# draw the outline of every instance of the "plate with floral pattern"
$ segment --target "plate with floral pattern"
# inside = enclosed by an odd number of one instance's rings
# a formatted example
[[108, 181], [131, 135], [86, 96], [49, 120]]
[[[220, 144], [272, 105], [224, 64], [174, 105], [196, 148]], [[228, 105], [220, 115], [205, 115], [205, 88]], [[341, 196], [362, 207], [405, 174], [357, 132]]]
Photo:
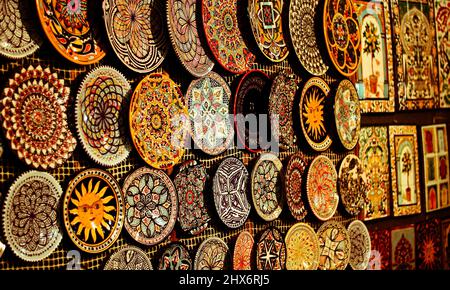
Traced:
[[229, 249], [227, 245], [221, 238], [215, 237], [210, 237], [202, 242], [197, 250], [194, 262], [194, 270], [225, 270], [225, 263], [228, 259], [228, 255]]
[[166, 247], [160, 258], [159, 263], [158, 270], [192, 270], [193, 264], [189, 252], [182, 244], [176, 243], [170, 245]]
[[371, 254], [371, 240], [370, 235], [364, 223], [358, 220], [355, 220], [349, 224], [347, 229], [351, 244], [350, 256], [349, 263], [353, 270], [364, 270], [367, 268]]
[[351, 243], [349, 235], [345, 227], [341, 223], [333, 221], [326, 222], [318, 229], [317, 234], [319, 242], [320, 253], [319, 262], [319, 269], [324, 270], [344, 270], [347, 266], [349, 262], [351, 249]]
[[352, 215], [357, 215], [364, 207], [366, 199], [366, 193], [368, 184], [367, 181], [367, 177], [361, 160], [355, 154], [348, 154], [342, 161], [339, 169], [338, 186], [340, 197], [347, 212]]
[[297, 223], [290, 228], [287, 233], [285, 238], [287, 254], [286, 263], [286, 270], [315, 270], [318, 268], [319, 258], [319, 242], [316, 233], [312, 227], [305, 223]]
[[251, 270], [251, 262], [254, 240], [252, 236], [248, 231], [244, 230], [237, 237], [234, 249], [233, 256], [233, 270]]
[[111, 255], [104, 268], [104, 270], [153, 270], [152, 264], [150, 259], [144, 251], [137, 247], [133, 246], [124, 246], [118, 251]]
[[270, 227], [263, 231], [256, 245], [256, 264], [258, 270], [281, 270], [285, 269], [286, 257], [286, 246], [280, 231], [274, 227]]
[[304, 219], [307, 214], [307, 210], [305, 204], [303, 200], [303, 190], [305, 182], [305, 175], [308, 162], [302, 153], [299, 152], [292, 155], [289, 159], [284, 171], [283, 180], [284, 190], [286, 197], [286, 201], [289, 209], [292, 215], [296, 220], [300, 220]]

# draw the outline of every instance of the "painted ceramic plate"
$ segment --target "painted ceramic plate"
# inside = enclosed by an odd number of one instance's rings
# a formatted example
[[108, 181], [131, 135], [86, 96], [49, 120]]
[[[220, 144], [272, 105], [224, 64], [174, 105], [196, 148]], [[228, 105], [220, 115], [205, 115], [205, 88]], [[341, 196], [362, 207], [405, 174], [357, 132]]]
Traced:
[[297, 223], [290, 228], [286, 235], [285, 239], [287, 252], [286, 267], [287, 270], [315, 270], [318, 268], [319, 258], [319, 244], [317, 236], [313, 228], [305, 223]]
[[339, 197], [337, 193], [337, 173], [333, 163], [329, 158], [323, 155], [319, 155], [312, 161], [308, 170], [306, 184], [306, 188], [308, 200], [311, 209], [315, 216], [321, 221], [325, 221], [331, 218], [336, 211], [339, 201]]
[[317, 232], [319, 243], [320, 252], [319, 263], [319, 269], [324, 270], [344, 270], [347, 266], [349, 262], [351, 248], [350, 239], [347, 231], [342, 224], [334, 221], [330, 221], [323, 223]]
[[104, 270], [153, 270], [152, 266], [151, 261], [147, 255], [144, 251], [136, 247], [132, 246], [125, 246], [111, 256], [105, 265]]
[[176, 189], [169, 177], [164, 171], [141, 167], [132, 173], [125, 179], [122, 190], [125, 196], [125, 227], [129, 234], [138, 242], [149, 246], [157, 244], [164, 240], [173, 230], [177, 218], [178, 208], [178, 203]]
[[290, 157], [284, 172], [283, 178], [284, 180], [284, 189], [286, 197], [287, 204], [290, 211], [293, 217], [297, 220], [301, 220], [305, 218], [307, 211], [304, 203], [302, 199], [306, 168], [307, 166], [307, 162], [304, 155], [300, 152], [294, 154]]
[[190, 120], [190, 134], [197, 146], [206, 153], [212, 155], [217, 155], [223, 152], [231, 146], [234, 138], [234, 130], [229, 110], [231, 95], [231, 91], [227, 83], [221, 76], [214, 72], [211, 72], [204, 77], [200, 79], [193, 80], [189, 86], [185, 98]]
[[243, 163], [238, 159], [234, 157], [228, 157], [221, 162], [217, 170], [213, 179], [213, 187], [215, 208], [220, 218], [224, 224], [230, 228], [237, 228], [243, 225], [249, 215], [251, 207], [247, 199], [246, 189], [249, 174]]
[[240, 74], [250, 70], [256, 57], [247, 49], [238, 26], [237, 11], [237, 0], [202, 0], [202, 15], [204, 32], [210, 49], [218, 62], [223, 68], [232, 73]]
[[233, 270], [251, 270], [251, 263], [252, 253], [254, 242], [252, 235], [247, 231], [242, 231], [239, 235], [236, 241], [234, 249], [233, 260]]
[[321, 152], [326, 150], [331, 146], [332, 142], [325, 121], [327, 99], [329, 98], [330, 89], [326, 82], [322, 79], [317, 77], [313, 77], [306, 82], [302, 91], [299, 108], [300, 112], [300, 121], [303, 134], [307, 142], [313, 150]]
[[179, 162], [184, 153], [184, 141], [186, 137], [187, 130], [185, 125], [187, 116], [187, 110], [183, 102], [182, 94], [178, 86], [166, 75], [157, 73], [153, 73], [148, 75], [139, 83], [134, 92], [131, 101], [129, 112], [129, 122], [131, 135], [134, 145], [142, 159], [149, 165], [158, 169], [165, 169], [170, 168]]
[[347, 212], [352, 215], [357, 215], [364, 207], [366, 198], [367, 184], [367, 177], [361, 161], [356, 155], [350, 154], [345, 157], [341, 163], [339, 171], [338, 187], [341, 200]]
[[5, 200], [3, 212], [3, 227], [7, 243], [15, 254], [20, 258], [26, 261], [33, 262], [42, 260], [51, 255], [61, 242], [62, 238], [62, 232], [59, 223], [58, 215], [59, 211], [59, 201], [62, 195], [62, 188], [52, 175], [44, 172], [34, 171], [29, 171], [18, 177], [12, 185], [9, 190]]
[[78, 64], [85, 65], [96, 63], [104, 57], [105, 53], [95, 37], [88, 19], [88, 0], [74, 0], [70, 1], [56, 0], [36, 0], [37, 8], [37, 12], [44, 31], [48, 39], [59, 53], [68, 60]]
[[281, 270], [285, 269], [286, 257], [286, 246], [280, 231], [274, 227], [270, 227], [264, 231], [256, 245], [256, 262], [258, 270]]
[[84, 79], [79, 89], [76, 102], [76, 114], [78, 135], [84, 149], [93, 160], [99, 164], [105, 166], [113, 166], [118, 164], [127, 158], [131, 150], [131, 145], [126, 137], [123, 116], [125, 115], [124, 108], [129, 101], [130, 85], [124, 76], [118, 71], [112, 67], [101, 66], [91, 71]]
[[169, 45], [168, 33], [165, 24], [165, 10], [163, 1], [149, 0], [135, 0], [131, 1], [121, 0], [103, 0], [103, 10], [106, 29], [110, 43], [116, 54], [123, 64], [132, 70], [141, 73], [147, 73], [156, 69], [163, 61], [168, 53]]
[[371, 255], [371, 241], [369, 233], [364, 223], [358, 220], [354, 220], [356, 221], [351, 222], [347, 229], [351, 244], [350, 256], [349, 263], [353, 270], [365, 270], [369, 263], [369, 259]]
[[66, 111], [69, 97], [69, 88], [64, 86], [64, 80], [58, 79], [57, 73], [52, 73], [49, 68], [43, 69], [39, 66], [35, 68], [31, 66], [27, 69], [23, 68], [20, 72], [15, 74], [13, 79], [9, 79], [9, 84], [5, 90], [1, 106], [2, 123], [6, 138], [10, 141], [11, 147], [21, 159], [28, 165], [38, 169], [52, 169], [62, 165], [72, 155], [77, 143], [68, 127]]
[[191, 270], [193, 266], [191, 258], [187, 249], [181, 244], [170, 244], [164, 251], [159, 261], [158, 270]]
[[201, 243], [198, 249], [195, 257], [194, 266], [194, 270], [224, 270], [227, 259], [229, 249], [226, 243], [222, 239], [215, 237], [210, 237]]
[[124, 220], [124, 211], [125, 207], [123, 194], [121, 189], [115, 178], [105, 171], [92, 168], [83, 171], [70, 181], [65, 194], [63, 206], [63, 214], [65, 227], [70, 238], [75, 245], [82, 250], [88, 253], [99, 253], [104, 251], [113, 245], [119, 236], [123, 226]]

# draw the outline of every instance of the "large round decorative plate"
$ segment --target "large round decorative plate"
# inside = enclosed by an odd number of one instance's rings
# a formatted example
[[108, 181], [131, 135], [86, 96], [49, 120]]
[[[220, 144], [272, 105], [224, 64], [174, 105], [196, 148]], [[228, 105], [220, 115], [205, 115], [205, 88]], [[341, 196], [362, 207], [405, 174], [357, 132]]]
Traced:
[[217, 170], [213, 179], [213, 187], [215, 208], [220, 218], [224, 224], [230, 228], [237, 228], [243, 225], [249, 215], [251, 207], [247, 199], [246, 188], [247, 188], [248, 172], [243, 163], [238, 159], [234, 157], [228, 157], [221, 162]]
[[285, 169], [284, 174], [284, 190], [286, 195], [286, 199], [288, 207], [293, 217], [297, 220], [302, 220], [307, 215], [307, 211], [304, 203], [302, 199], [302, 195], [304, 182], [304, 177], [307, 165], [307, 162], [304, 156], [301, 152], [299, 152], [292, 155], [289, 160]]
[[342, 224], [334, 221], [330, 221], [323, 223], [317, 232], [319, 243], [320, 252], [319, 263], [319, 269], [324, 270], [344, 270], [347, 266], [349, 262], [351, 248], [350, 239], [347, 231]]
[[169, 44], [165, 22], [165, 16], [164, 1], [150, 0], [134, 0], [130, 1], [122, 0], [103, 0], [103, 10], [106, 29], [110, 43], [118, 58], [129, 68], [134, 71], [141, 73], [147, 73], [155, 69], [162, 63], [168, 52]]
[[350, 257], [349, 264], [353, 270], [364, 270], [367, 268], [371, 254], [371, 242], [370, 235], [364, 223], [358, 220], [354, 220], [356, 221], [351, 222], [347, 229], [351, 244]]
[[284, 38], [282, 20], [283, 0], [248, 0], [248, 13], [253, 34], [259, 48], [266, 58], [274, 62], [281, 62], [288, 56], [289, 52], [287, 45]]
[[342, 161], [339, 170], [338, 187], [341, 200], [347, 212], [352, 215], [356, 215], [364, 208], [368, 183], [364, 168], [360, 159], [355, 154], [348, 154]]
[[224, 69], [232, 73], [240, 74], [251, 69], [254, 61], [255, 57], [248, 49], [245, 44], [238, 26], [237, 11], [237, 0], [202, 0], [202, 14], [203, 26], [207, 42], [211, 51], [218, 62]]
[[70, 238], [77, 247], [86, 252], [91, 253], [98, 253], [106, 250], [113, 245], [119, 236], [123, 226], [124, 220], [124, 211], [125, 207], [123, 194], [121, 189], [115, 178], [105, 171], [93, 168], [85, 170], [78, 174], [75, 178], [71, 180], [66, 190], [63, 206], [63, 214], [65, 227]]
[[251, 188], [253, 204], [259, 216], [266, 221], [273, 221], [281, 214], [284, 202], [282, 194], [281, 181], [281, 176], [282, 164], [278, 157], [272, 153], [263, 153], [259, 157], [254, 166], [251, 176]]
[[62, 232], [60, 228], [58, 216], [59, 210], [59, 201], [62, 195], [62, 188], [52, 175], [44, 172], [34, 171], [30, 171], [23, 174], [17, 178], [10, 188], [5, 200], [3, 212], [3, 227], [6, 240], [14, 253], [23, 260], [32, 262], [39, 261], [49, 256], [58, 246], [62, 239]]
[[332, 142], [325, 121], [326, 109], [326, 105], [329, 95], [330, 89], [326, 82], [322, 79], [317, 77], [313, 77], [307, 81], [302, 91], [299, 108], [300, 114], [300, 121], [303, 134], [308, 144], [316, 151], [325, 151], [331, 146]]
[[52, 169], [62, 165], [72, 155], [77, 143], [75, 138], [69, 130], [67, 121], [66, 108], [69, 97], [69, 88], [64, 86], [64, 80], [58, 79], [57, 73], [52, 73], [49, 68], [43, 69], [39, 66], [35, 68], [31, 66], [27, 69], [22, 68], [21, 72], [14, 75], [14, 79], [10, 79], [8, 87], [4, 91], [4, 97], [1, 104], [2, 125], [5, 131], [6, 138], [10, 141], [11, 147], [26, 164], [38, 169]]
[[202, 77], [212, 70], [214, 64], [205, 51], [200, 40], [197, 23], [197, 0], [188, 0], [184, 1], [180, 0], [167, 0], [167, 17], [170, 36], [173, 47], [182, 64], [190, 74], [196, 77]]
[[67, 59], [77, 64], [86, 65], [95, 63], [102, 59], [106, 54], [95, 38], [88, 19], [88, 0], [74, 0], [70, 1], [60, 0], [36, 0], [37, 8], [37, 12], [44, 31], [48, 39], [60, 54]]
[[252, 253], [254, 242], [252, 235], [247, 231], [242, 231], [239, 235], [236, 241], [234, 249], [233, 258], [233, 270], [251, 270], [251, 263]]
[[326, 47], [331, 61], [336, 69], [343, 75], [348, 77], [356, 73], [358, 68], [361, 57], [361, 35], [355, 6], [353, 0], [325, 0], [323, 12], [323, 30], [325, 38]]
[[85, 150], [94, 161], [104, 166], [113, 166], [118, 164], [127, 158], [131, 150], [131, 145], [126, 137], [123, 118], [124, 112], [124, 108], [128, 103], [130, 85], [124, 76], [114, 68], [102, 66], [91, 71], [84, 79], [79, 89], [76, 102], [76, 115], [78, 135]]
[[287, 251], [286, 268], [288, 270], [315, 270], [318, 268], [319, 258], [319, 244], [317, 236], [313, 228], [305, 223], [297, 223], [290, 228], [286, 235], [285, 239]]
[[222, 239], [215, 237], [210, 237], [201, 243], [198, 249], [195, 257], [194, 266], [194, 270], [224, 270], [227, 259], [229, 249], [226, 243]]
[[191, 258], [187, 249], [181, 244], [170, 244], [164, 251], [159, 261], [158, 270], [191, 270], [193, 265]]
[[190, 119], [190, 134], [197, 146], [206, 153], [212, 155], [216, 155], [221, 153], [230, 147], [234, 137], [234, 129], [229, 114], [231, 91], [227, 83], [221, 76], [214, 72], [210, 72], [208, 75], [200, 79], [193, 80], [189, 86], [185, 97]]
[[152, 266], [151, 261], [147, 255], [144, 251], [136, 247], [132, 246], [125, 246], [111, 256], [105, 265], [104, 270], [153, 270]]
[[344, 148], [351, 151], [357, 144], [359, 139], [361, 118], [359, 97], [355, 87], [350, 81], [345, 79], [341, 81], [336, 92], [334, 106], [335, 124], [339, 139]]
[[160, 169], [165, 169], [170, 168], [179, 162], [184, 153], [184, 143], [187, 132], [185, 124], [188, 115], [187, 110], [183, 102], [182, 94], [178, 86], [166, 75], [157, 73], [153, 73], [148, 75], [139, 83], [134, 92], [131, 101], [129, 112], [129, 122], [132, 139], [135, 147], [143, 160], [153, 167]]
[[325, 221], [331, 218], [336, 211], [338, 205], [339, 199], [337, 192], [337, 171], [332, 161], [328, 157], [321, 155], [315, 158], [310, 165], [307, 175], [306, 188], [308, 200], [311, 209], [315, 216], [320, 220]]
[[317, 11], [319, 11], [319, 0], [290, 0], [289, 17], [289, 27], [291, 39], [294, 49], [299, 60], [302, 65], [307, 71], [313, 75], [320, 76], [326, 73], [328, 67], [324, 62], [319, 47], [318, 41], [316, 37], [316, 25]]
[[282, 270], [285, 268], [286, 258], [286, 246], [280, 231], [274, 227], [268, 227], [262, 234], [256, 246], [256, 264], [258, 270]]

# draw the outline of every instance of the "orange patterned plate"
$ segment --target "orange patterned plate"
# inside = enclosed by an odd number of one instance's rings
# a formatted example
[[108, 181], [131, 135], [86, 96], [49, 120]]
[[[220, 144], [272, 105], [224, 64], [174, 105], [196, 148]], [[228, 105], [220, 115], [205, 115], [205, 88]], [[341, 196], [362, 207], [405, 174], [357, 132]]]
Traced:
[[316, 233], [312, 227], [305, 223], [297, 223], [290, 228], [286, 235], [285, 239], [287, 251], [286, 266], [286, 270], [315, 270], [318, 268], [319, 258], [319, 242]]
[[236, 241], [234, 250], [233, 259], [233, 270], [251, 270], [251, 259], [252, 251], [254, 243], [254, 240], [251, 234], [247, 231], [242, 231], [239, 235]]

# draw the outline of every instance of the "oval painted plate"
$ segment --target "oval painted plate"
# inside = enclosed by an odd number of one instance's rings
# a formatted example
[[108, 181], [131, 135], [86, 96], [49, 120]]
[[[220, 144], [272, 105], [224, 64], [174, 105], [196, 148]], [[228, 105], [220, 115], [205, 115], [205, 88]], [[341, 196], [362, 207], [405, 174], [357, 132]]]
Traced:
[[319, 258], [319, 242], [316, 233], [312, 227], [305, 223], [297, 223], [290, 228], [286, 235], [285, 239], [287, 252], [286, 267], [287, 270], [315, 270], [318, 268]]
[[339, 199], [337, 192], [337, 173], [333, 162], [327, 157], [323, 155], [319, 155], [312, 161], [308, 170], [306, 184], [307, 195], [309, 204], [312, 211], [317, 218], [322, 221], [326, 221], [332, 217], [336, 211], [338, 205]]
[[364, 223], [358, 220], [354, 220], [348, 227], [348, 232], [351, 244], [350, 258], [349, 263], [353, 270], [364, 270], [368, 267], [369, 261], [371, 254], [371, 240], [370, 235]]
[[132, 246], [125, 246], [111, 256], [105, 265], [104, 270], [153, 270], [152, 266], [151, 261], [147, 255], [144, 251], [136, 247]]
[[319, 263], [319, 269], [324, 270], [344, 270], [347, 266], [349, 262], [351, 248], [350, 239], [347, 231], [342, 224], [334, 221], [330, 221], [323, 223], [317, 232], [319, 243], [320, 252]]
[[338, 187], [341, 200], [347, 212], [352, 215], [357, 215], [364, 207], [366, 199], [366, 194], [368, 183], [363, 165], [360, 158], [353, 154], [349, 154], [342, 161], [339, 170]]
[[240, 233], [236, 241], [234, 249], [233, 258], [233, 270], [251, 270], [251, 263], [252, 253], [254, 242], [254, 240], [252, 236], [249, 232], [245, 230]]
[[62, 188], [56, 179], [51, 175], [45, 172], [33, 171], [29, 171], [19, 176], [14, 182], [10, 188], [6, 197], [3, 210], [3, 227], [7, 243], [15, 254], [20, 258], [26, 261], [33, 262], [42, 260], [49, 256], [56, 250], [62, 239], [62, 233], [59, 222], [59, 202], [62, 195]]
[[256, 245], [256, 264], [258, 270], [281, 270], [285, 269], [286, 257], [286, 246], [280, 231], [274, 227], [270, 227], [264, 231]]
[[226, 243], [222, 239], [215, 237], [210, 237], [202, 242], [199, 247], [196, 254], [194, 264], [194, 270], [224, 270], [227, 259], [229, 249]]
[[187, 132], [185, 124], [188, 115], [187, 110], [183, 102], [183, 96], [178, 86], [166, 75], [158, 73], [153, 73], [148, 75], [139, 83], [134, 92], [131, 101], [129, 112], [129, 123], [132, 139], [135, 147], [142, 159], [151, 166], [158, 169], [164, 169], [171, 168], [180, 161], [184, 153], [184, 143]]
[[296, 220], [300, 220], [304, 219], [307, 214], [307, 211], [304, 203], [302, 199], [303, 193], [303, 185], [305, 181], [305, 175], [307, 164], [307, 162], [304, 156], [300, 151], [290, 157], [284, 172], [284, 190], [286, 195], [286, 199], [288, 207], [292, 215]]
[[104, 251], [113, 245], [120, 235], [124, 221], [124, 211], [125, 207], [123, 194], [119, 185], [112, 175], [102, 170], [93, 168], [82, 171], [70, 181], [65, 193], [63, 205], [63, 214], [65, 227], [70, 238], [75, 245], [82, 250], [88, 253], [99, 253]]
[[158, 270], [192, 270], [193, 265], [191, 258], [187, 249], [181, 244], [172, 244], [166, 247], [159, 261]]
[[161, 242], [172, 232], [177, 218], [178, 208], [178, 203], [176, 189], [169, 177], [164, 171], [142, 167], [132, 172], [125, 180], [122, 189], [125, 199], [125, 227], [129, 234], [138, 242], [148, 246], [155, 245]]

